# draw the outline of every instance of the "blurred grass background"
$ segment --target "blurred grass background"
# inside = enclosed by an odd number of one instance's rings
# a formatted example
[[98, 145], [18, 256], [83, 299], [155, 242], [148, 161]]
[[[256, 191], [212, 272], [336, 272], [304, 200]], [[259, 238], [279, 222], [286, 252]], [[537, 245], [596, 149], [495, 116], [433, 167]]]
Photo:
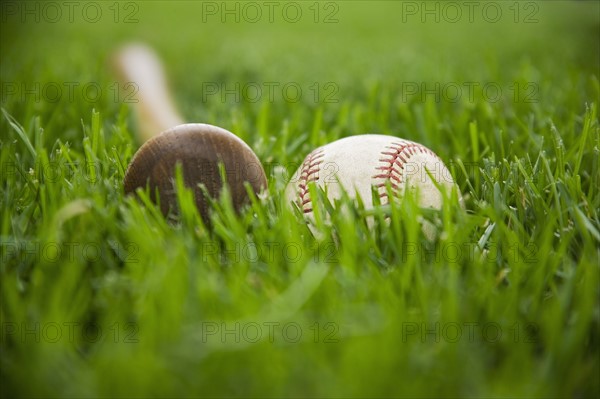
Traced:
[[[435, 13], [422, 22], [424, 7], [445, 7], [445, 2], [297, 2], [304, 16], [296, 23], [287, 22], [277, 10], [269, 23], [265, 3], [257, 2], [264, 14], [258, 23], [206, 14], [206, 7], [248, 7], [246, 2], [94, 2], [103, 14], [98, 23], [89, 23], [76, 11], [72, 23], [65, 14], [55, 23], [15, 14], [2, 3], [0, 78], [3, 110], [23, 127], [21, 136], [5, 114], [1, 117], [2, 223], [0, 391], [4, 397], [252, 397], [501, 397], [590, 397], [598, 395], [598, 242], [598, 118], [600, 51], [599, 1], [478, 2], [471, 24], [460, 1], [463, 16], [456, 24]], [[215, 232], [206, 231], [183, 196], [184, 220], [177, 226], [168, 225], [152, 206], [142, 206], [122, 196], [123, 171], [137, 146], [131, 105], [123, 102], [124, 88], [115, 93], [109, 57], [120, 44], [134, 40], [151, 44], [163, 59], [177, 104], [188, 121], [211, 123], [235, 132], [254, 149], [268, 171], [272, 197], [237, 218], [224, 204], [215, 204]], [[442, 215], [444, 234], [434, 243], [427, 242], [414, 221], [421, 212], [409, 203], [391, 211], [397, 221], [389, 229], [383, 222], [368, 230], [362, 209], [347, 217], [334, 214], [322, 237], [313, 238], [296, 216], [281, 206], [279, 194], [287, 179], [273, 165], [297, 165], [311, 149], [341, 137], [365, 133], [391, 134], [424, 143], [450, 165], [467, 203], [467, 211], [446, 208]], [[286, 101], [278, 89], [272, 102], [264, 94], [258, 102], [202, 93], [203, 84], [216, 83], [229, 89], [254, 82], [296, 83], [304, 90], [300, 102]], [[425, 94], [408, 95], [406, 85], [466, 83], [496, 84], [504, 90], [500, 101], [490, 102], [476, 89], [472, 100], [464, 90], [458, 102]], [[459, 261], [406, 255], [407, 245], [418, 244], [420, 249], [443, 248], [453, 241], [497, 251], [491, 262], [463, 254]], [[92, 102], [76, 87], [72, 100], [64, 93], [56, 103], [20, 89], [53, 82], [96, 83], [103, 93]], [[235, 334], [204, 342], [202, 332], [221, 323], [261, 324], [264, 338], [255, 343], [235, 342]], [[75, 169], [73, 179], [47, 180], [35, 165], [70, 161], [100, 163], [102, 174], [93, 182], [85, 170]], [[57, 243], [97, 244], [100, 257], [51, 258], [31, 245]], [[263, 322], [299, 323], [304, 337], [298, 344], [280, 337], [269, 343]], [[71, 340], [63, 323], [101, 327], [104, 339], [92, 342], [77, 328]], [[24, 330], [58, 323], [64, 336], [55, 343]], [[464, 334], [456, 343], [439, 332], [420, 334], [434, 325], [460, 325]], [[335, 84], [334, 102], [314, 101], [311, 85]], [[489, 323], [499, 326], [503, 335], [496, 341], [483, 338], [480, 327]], [[503, 16], [493, 24], [480, 11], [489, 3], [499, 6]], [[508, 90], [515, 84], [536, 88], [530, 102]], [[299, 257], [277, 250], [267, 257], [266, 244], [299, 250]], [[250, 242], [264, 249], [258, 259], [242, 255]], [[17, 7], [44, 8], [45, 2], [8, 2]], [[473, 340], [466, 335], [469, 322], [478, 324]], [[322, 23], [330, 11], [338, 22]], [[132, 23], [123, 23], [131, 11]]]

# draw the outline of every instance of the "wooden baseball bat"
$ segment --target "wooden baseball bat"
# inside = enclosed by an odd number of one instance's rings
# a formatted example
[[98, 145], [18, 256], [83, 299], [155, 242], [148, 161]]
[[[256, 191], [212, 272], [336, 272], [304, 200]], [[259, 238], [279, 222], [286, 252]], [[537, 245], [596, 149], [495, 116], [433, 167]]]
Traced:
[[143, 44], [132, 43], [124, 46], [114, 54], [113, 64], [123, 83], [130, 83], [134, 85], [135, 93], [135, 108], [137, 116], [137, 136], [141, 143], [145, 142], [151, 138], [175, 126], [184, 124], [184, 120], [176, 110], [165, 76], [164, 69], [158, 57], [152, 49]]

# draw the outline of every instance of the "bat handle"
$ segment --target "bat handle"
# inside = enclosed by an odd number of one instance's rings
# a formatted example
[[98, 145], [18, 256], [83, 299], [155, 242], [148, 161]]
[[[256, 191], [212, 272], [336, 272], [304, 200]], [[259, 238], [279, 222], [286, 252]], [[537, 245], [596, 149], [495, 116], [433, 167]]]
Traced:
[[166, 130], [184, 123], [182, 118], [176, 110], [168, 88], [163, 67], [158, 57], [151, 48], [142, 44], [129, 44], [118, 50], [113, 59], [113, 64], [122, 81], [133, 84], [135, 88], [135, 106], [137, 117], [137, 133], [139, 141], [144, 142]]

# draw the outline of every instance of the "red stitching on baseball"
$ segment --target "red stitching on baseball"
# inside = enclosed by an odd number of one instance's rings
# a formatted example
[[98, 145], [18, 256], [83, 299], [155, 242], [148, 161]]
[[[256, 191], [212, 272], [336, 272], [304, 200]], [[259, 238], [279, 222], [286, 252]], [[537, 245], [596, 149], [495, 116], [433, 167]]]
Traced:
[[[439, 157], [429, 149], [419, 144], [410, 142], [408, 143], [391, 143], [381, 154], [389, 157], [378, 159], [383, 165], [375, 168], [383, 173], [377, 173], [371, 177], [375, 179], [384, 179], [385, 181], [376, 185], [377, 189], [385, 188], [388, 182], [395, 191], [399, 190], [402, 182], [402, 173], [404, 169], [404, 165], [417, 151], [421, 153], [426, 153], [434, 157], [439, 159]], [[387, 191], [379, 193], [380, 198], [389, 198]]]
[[299, 207], [303, 210], [304, 213], [308, 213], [312, 211], [312, 207], [306, 207], [306, 205], [311, 203], [310, 197], [308, 196], [309, 190], [308, 186], [309, 182], [317, 181], [318, 179], [319, 166], [323, 162], [324, 154], [323, 149], [316, 149], [307, 156], [301, 167], [298, 185], [299, 190], [298, 195], [299, 196], [298, 203]]

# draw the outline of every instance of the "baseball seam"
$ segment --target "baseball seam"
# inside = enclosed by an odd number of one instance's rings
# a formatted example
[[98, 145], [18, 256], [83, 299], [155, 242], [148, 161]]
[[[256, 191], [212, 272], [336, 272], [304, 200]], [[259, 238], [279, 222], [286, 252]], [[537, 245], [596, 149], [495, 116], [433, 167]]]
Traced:
[[318, 175], [322, 161], [323, 163], [324, 153], [324, 149], [316, 149], [306, 157], [301, 167], [298, 185], [298, 204], [304, 213], [312, 212], [311, 199], [309, 193], [309, 183], [312, 182], [317, 181], [319, 177]]
[[403, 179], [404, 166], [415, 153], [419, 153], [428, 154], [438, 159], [440, 158], [429, 149], [419, 144], [410, 142], [408, 143], [391, 143], [391, 145], [385, 146], [385, 149], [381, 151], [380, 155], [384, 156], [378, 160], [382, 164], [375, 169], [379, 172], [371, 177], [374, 179], [383, 179], [383, 181], [375, 185], [380, 192], [379, 197], [383, 200], [389, 201], [389, 195], [385, 188], [388, 182], [394, 190], [396, 195], [400, 189]]

